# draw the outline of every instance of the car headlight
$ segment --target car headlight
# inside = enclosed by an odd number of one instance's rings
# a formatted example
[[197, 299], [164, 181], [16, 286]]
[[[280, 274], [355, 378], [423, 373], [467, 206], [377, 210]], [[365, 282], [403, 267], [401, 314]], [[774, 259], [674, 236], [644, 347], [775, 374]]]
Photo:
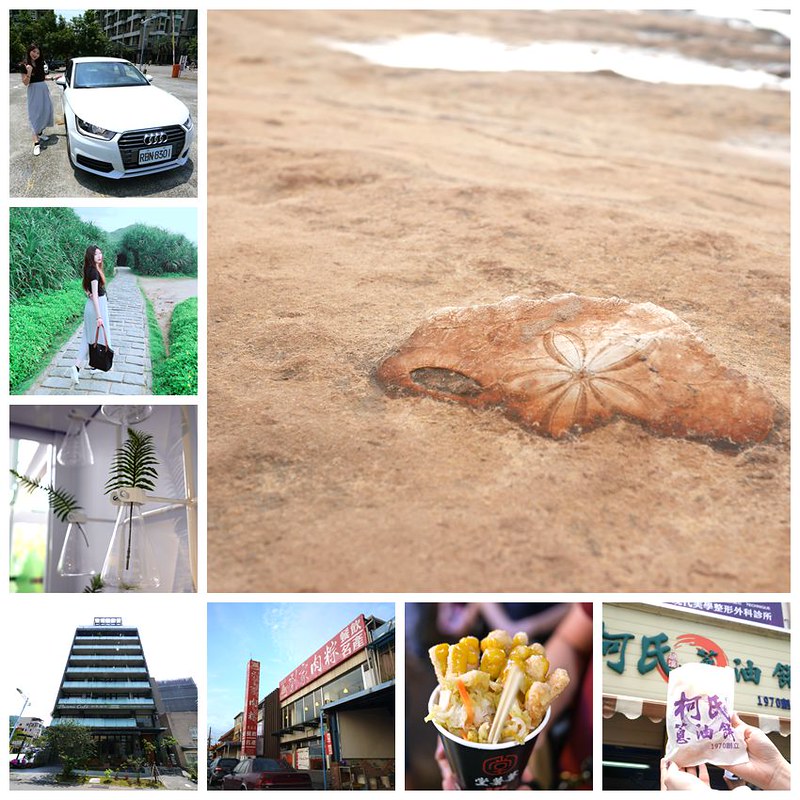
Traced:
[[189, 115], [183, 126], [187, 131], [191, 131], [193, 128], [193, 122], [191, 116], [192, 115]]
[[117, 135], [117, 132], [109, 130], [97, 125], [85, 121], [76, 116], [75, 119], [77, 125], [81, 132], [87, 135], [106, 140], [110, 140]]

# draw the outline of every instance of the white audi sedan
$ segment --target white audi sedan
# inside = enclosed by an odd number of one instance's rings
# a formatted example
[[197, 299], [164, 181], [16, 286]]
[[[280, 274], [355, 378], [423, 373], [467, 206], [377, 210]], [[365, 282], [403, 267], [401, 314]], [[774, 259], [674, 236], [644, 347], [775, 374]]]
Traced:
[[150, 80], [131, 63], [123, 59], [104, 57], [81, 57], [69, 60], [64, 76], [55, 81], [63, 90], [63, 105], [69, 158], [74, 167], [109, 178], [124, 178], [150, 174], [182, 166], [187, 162], [194, 128], [190, 113], [186, 106], [174, 96], [151, 85]]

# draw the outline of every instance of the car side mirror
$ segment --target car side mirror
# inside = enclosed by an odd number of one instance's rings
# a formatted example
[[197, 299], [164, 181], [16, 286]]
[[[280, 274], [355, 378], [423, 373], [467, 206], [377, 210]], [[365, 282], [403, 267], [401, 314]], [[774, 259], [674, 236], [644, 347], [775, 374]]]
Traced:
[[62, 76], [56, 79], [55, 82], [57, 85], [65, 89], [67, 85], [66, 78]]
[[149, 83], [152, 83], [153, 79], [153, 76], [148, 74], [149, 75], [145, 75], [146, 78]]

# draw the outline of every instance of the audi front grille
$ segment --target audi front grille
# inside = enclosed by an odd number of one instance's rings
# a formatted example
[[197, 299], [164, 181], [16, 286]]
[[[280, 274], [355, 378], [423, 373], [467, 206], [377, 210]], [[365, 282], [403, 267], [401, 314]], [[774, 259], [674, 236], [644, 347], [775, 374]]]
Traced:
[[123, 165], [125, 170], [147, 169], [147, 166], [140, 166], [138, 162], [138, 154], [140, 149], [161, 146], [172, 145], [173, 160], [180, 157], [185, 145], [185, 131], [180, 125], [124, 133], [120, 138], [118, 144]]

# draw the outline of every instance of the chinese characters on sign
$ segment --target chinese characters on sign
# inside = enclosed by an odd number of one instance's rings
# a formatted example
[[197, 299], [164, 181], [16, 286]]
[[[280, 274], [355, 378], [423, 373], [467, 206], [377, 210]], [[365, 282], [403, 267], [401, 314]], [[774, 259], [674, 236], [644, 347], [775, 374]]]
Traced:
[[257, 736], [260, 666], [260, 662], [249, 660], [247, 667], [245, 703], [242, 724], [241, 755], [244, 757], [256, 755]]
[[672, 605], [703, 612], [703, 613], [756, 623], [767, 626], [782, 629], [785, 625], [782, 603], [724, 602], [678, 602], [670, 601], [666, 605]]
[[[656, 669], [666, 681], [672, 668], [678, 664], [675, 648], [688, 645], [691, 658], [703, 663], [720, 666], [728, 665], [728, 658], [722, 649], [709, 640], [694, 634], [681, 634], [671, 644], [667, 633], [660, 632], [653, 635], [640, 637], [639, 652], [636, 668], [640, 675], [644, 675]], [[731, 660], [737, 683], [749, 683], [760, 685], [763, 677], [776, 678], [779, 689], [791, 689], [791, 664], [776, 663], [771, 672], [759, 666], [751, 659], [737, 658]], [[626, 632], [610, 632], [603, 623], [602, 653], [606, 660], [606, 667], [620, 675], [625, 671], [629, 645], [636, 647], [634, 634]], [[768, 705], [785, 709], [789, 709], [789, 700], [771, 697], [759, 697], [759, 705]], [[686, 648], [681, 652], [686, 656]]]
[[673, 712], [677, 722], [675, 730], [677, 744], [689, 744], [704, 740], [718, 742], [720, 749], [739, 749], [740, 745], [736, 740], [728, 709], [723, 701], [716, 695], [699, 695], [687, 698], [685, 692], [681, 692], [681, 696], [673, 705]]
[[368, 641], [365, 617], [361, 615], [348, 625], [281, 681], [279, 687], [279, 696], [282, 701], [353, 655], [366, 647]]

